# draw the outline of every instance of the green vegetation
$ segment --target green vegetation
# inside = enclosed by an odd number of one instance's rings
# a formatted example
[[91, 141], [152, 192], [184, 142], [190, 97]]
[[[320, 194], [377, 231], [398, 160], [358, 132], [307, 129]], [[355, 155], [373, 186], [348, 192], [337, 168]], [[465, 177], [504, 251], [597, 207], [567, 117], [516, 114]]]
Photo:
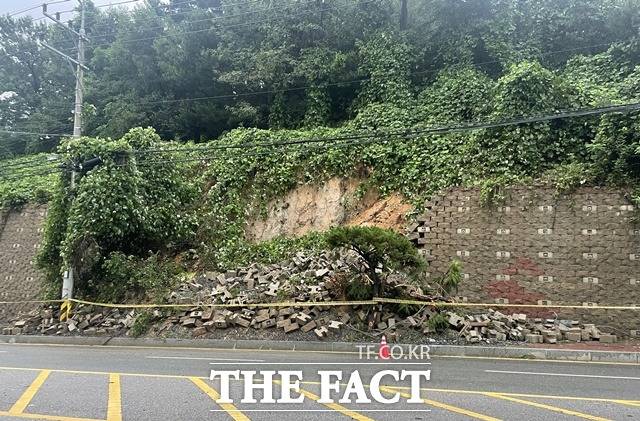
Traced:
[[57, 175], [53, 173], [47, 174], [47, 170], [38, 169], [39, 165], [47, 164], [49, 154], [42, 153], [13, 159], [4, 161], [0, 161], [0, 208], [18, 208], [28, 202], [45, 203], [49, 201], [58, 181]]
[[282, 237], [277, 237], [271, 240], [257, 243], [239, 242], [237, 247], [228, 257], [225, 267], [237, 267], [244, 266], [254, 263], [260, 263], [267, 264], [276, 263], [292, 257], [294, 253], [302, 251], [313, 252], [319, 252], [326, 249], [327, 245], [324, 233], [313, 232], [299, 237], [290, 238]]
[[[87, 2], [87, 62], [92, 71], [87, 73], [84, 114], [88, 136], [120, 138], [132, 127], [154, 126], [163, 139], [205, 141], [240, 126], [279, 129], [290, 129], [340, 125], [373, 103], [405, 107], [417, 102], [428, 105], [429, 120], [438, 123], [472, 121], [488, 115], [526, 115], [563, 108], [575, 102], [592, 105], [608, 104], [637, 93], [638, 83], [624, 83], [637, 64], [637, 23], [640, 16], [639, 0], [521, 0], [452, 1], [448, 0], [409, 0], [405, 24], [400, 24], [401, 0], [249, 1], [217, 0], [152, 0], [135, 4], [135, 8], [98, 8]], [[23, 16], [0, 18], [0, 76], [3, 98], [0, 102], [0, 119], [5, 130], [47, 133], [71, 133], [74, 80], [67, 63], [38, 43], [43, 41], [73, 55], [75, 46], [64, 29]], [[0, 156], [51, 150], [59, 141], [58, 137], [2, 133], [0, 137]], [[494, 87], [498, 89], [497, 98], [512, 97], [503, 107], [488, 108]], [[520, 149], [529, 151], [535, 143], [525, 133]], [[79, 29], [78, 13], [63, 16]], [[558, 150], [552, 141], [540, 152], [544, 154]], [[511, 73], [511, 78], [495, 83], [504, 73]], [[537, 133], [541, 128], [533, 125], [530, 130]], [[503, 147], [516, 148], [507, 142]]]
[[462, 262], [458, 260], [454, 260], [449, 264], [449, 268], [442, 278], [437, 281], [437, 283], [441, 291], [445, 296], [453, 292], [457, 292], [459, 285], [462, 280]]
[[447, 317], [444, 313], [439, 312], [430, 316], [427, 322], [430, 332], [441, 333], [445, 331], [449, 328], [449, 325]]
[[115, 140], [84, 138], [66, 141], [60, 149], [68, 162], [83, 162], [98, 155], [103, 160], [99, 166], [77, 177], [75, 191], [71, 192], [67, 178], [63, 176], [61, 185], [54, 194], [45, 231], [45, 240], [38, 260], [52, 282], [58, 282], [64, 266], [72, 262], [76, 270], [76, 282], [79, 290], [89, 292], [95, 296], [106, 296], [111, 299], [122, 299], [124, 293], [141, 293], [150, 287], [164, 285], [167, 281], [163, 273], [171, 270], [163, 266], [169, 264], [158, 261], [156, 253], [169, 254], [188, 246], [193, 239], [197, 223], [194, 205], [199, 190], [187, 177], [186, 169], [159, 154], [141, 157], [129, 153], [133, 149], [151, 149], [158, 146], [160, 140], [152, 129], [132, 129], [123, 139]]
[[130, 329], [129, 334], [134, 337], [138, 337], [144, 335], [148, 331], [152, 324], [154, 320], [153, 312], [151, 310], [147, 310], [139, 313]]

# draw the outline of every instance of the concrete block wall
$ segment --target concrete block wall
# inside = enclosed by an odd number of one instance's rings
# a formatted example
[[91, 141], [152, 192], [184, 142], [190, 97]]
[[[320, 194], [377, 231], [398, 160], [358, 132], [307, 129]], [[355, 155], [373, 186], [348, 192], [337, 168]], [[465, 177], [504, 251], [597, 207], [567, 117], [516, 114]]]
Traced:
[[[520, 187], [508, 190], [504, 203], [491, 207], [480, 206], [478, 189], [452, 189], [435, 196], [427, 204], [425, 213], [420, 217], [412, 235], [422, 254], [430, 261], [429, 278], [434, 279], [443, 275], [454, 258], [463, 263], [464, 278], [458, 293], [461, 299], [470, 302], [525, 304], [559, 304], [582, 305], [586, 308], [570, 311], [557, 309], [537, 310], [530, 308], [525, 312], [542, 317], [580, 318], [622, 329], [626, 334], [640, 330], [640, 311], [588, 310], [587, 305], [640, 305], [640, 226], [632, 222], [637, 213], [627, 198], [629, 192], [607, 188], [583, 187], [567, 195], [558, 195], [555, 189], [546, 187]], [[504, 311], [519, 312], [518, 308]]]
[[[0, 302], [13, 301], [35, 300], [40, 298], [42, 283], [42, 276], [35, 266], [35, 258], [42, 240], [44, 225], [47, 210], [45, 205], [33, 205], [29, 204], [20, 210], [4, 212], [0, 217]], [[27, 311], [38, 306], [30, 305], [0, 304], [0, 321], [8, 319], [20, 311]]]

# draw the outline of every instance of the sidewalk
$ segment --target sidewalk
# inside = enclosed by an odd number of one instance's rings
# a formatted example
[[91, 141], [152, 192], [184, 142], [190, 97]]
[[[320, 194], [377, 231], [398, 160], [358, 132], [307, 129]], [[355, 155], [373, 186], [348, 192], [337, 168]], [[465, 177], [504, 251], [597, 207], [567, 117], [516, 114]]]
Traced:
[[[111, 338], [97, 337], [20, 335], [0, 335], [0, 343], [100, 346], [153, 347], [197, 348], [263, 350], [303, 351], [353, 353], [358, 353], [358, 345], [369, 346], [378, 344], [376, 343], [363, 343], [299, 341], [245, 340], [194, 339], [168, 339], [115, 337]], [[430, 344], [430, 355], [438, 357], [498, 358], [528, 359], [590, 362], [603, 362], [633, 364], [640, 364], [640, 345], [634, 344], [565, 343], [556, 345], [543, 344], [515, 346], [486, 346], [442, 345]], [[393, 346], [399, 346], [406, 348], [417, 344], [389, 344]]]

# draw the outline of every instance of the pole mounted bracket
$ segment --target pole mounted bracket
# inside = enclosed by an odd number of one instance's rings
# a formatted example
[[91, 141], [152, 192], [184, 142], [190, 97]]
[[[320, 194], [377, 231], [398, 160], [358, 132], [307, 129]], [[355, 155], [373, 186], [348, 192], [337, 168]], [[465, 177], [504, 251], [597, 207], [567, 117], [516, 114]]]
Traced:
[[87, 42], [90, 42], [90, 40], [85, 34], [76, 31], [72, 28], [63, 24], [60, 20], [60, 13], [56, 13], [55, 17], [47, 12], [47, 4], [42, 5], [43, 9], [42, 12], [44, 16], [48, 18], [65, 29]]
[[77, 60], [67, 55], [54, 47], [49, 45], [45, 42], [43, 41], [39, 41], [39, 44], [46, 48], [47, 49], [59, 55], [78, 66], [82, 67], [85, 70], [90, 71], [92, 70], [83, 64], [80, 64]]

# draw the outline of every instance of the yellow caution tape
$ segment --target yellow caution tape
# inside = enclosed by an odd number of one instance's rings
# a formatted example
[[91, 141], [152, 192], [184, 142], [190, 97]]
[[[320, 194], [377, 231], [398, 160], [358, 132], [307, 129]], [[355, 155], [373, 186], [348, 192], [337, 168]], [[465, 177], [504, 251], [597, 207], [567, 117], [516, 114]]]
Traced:
[[316, 301], [296, 302], [292, 301], [263, 303], [247, 303], [211, 304], [199, 303], [177, 304], [117, 304], [93, 302], [84, 300], [72, 299], [75, 303], [102, 307], [115, 308], [189, 308], [198, 307], [221, 308], [236, 308], [269, 307], [289, 307], [296, 306], [301, 307], [324, 306], [344, 306], [367, 305], [375, 305], [379, 303], [374, 300], [364, 301]]
[[509, 304], [487, 303], [450, 302], [409, 300], [385, 298], [374, 298], [373, 301], [380, 303], [393, 303], [398, 304], [423, 305], [449, 307], [503, 307], [526, 308], [554, 308], [577, 309], [594, 309], [617, 310], [640, 310], [640, 306], [635, 305], [621, 306], [578, 305], [546, 304]]
[[307, 307], [318, 306], [322, 307], [339, 306], [375, 305], [383, 303], [417, 305], [440, 307], [488, 307], [521, 308], [581, 309], [586, 310], [594, 309], [611, 310], [640, 310], [640, 305], [613, 306], [609, 305], [578, 305], [556, 304], [520, 304], [480, 303], [433, 301], [427, 301], [385, 298], [376, 297], [371, 300], [359, 301], [308, 301], [304, 302], [292, 301], [261, 303], [240, 303], [218, 304], [195, 303], [177, 304], [125, 304], [103, 303], [77, 299], [63, 300], [38, 300], [16, 301], [0, 301], [0, 305], [5, 304], [49, 304], [62, 303], [61, 310], [70, 311], [73, 303], [112, 308], [191, 308], [198, 307], [219, 308], [244, 308], [267, 307]]

